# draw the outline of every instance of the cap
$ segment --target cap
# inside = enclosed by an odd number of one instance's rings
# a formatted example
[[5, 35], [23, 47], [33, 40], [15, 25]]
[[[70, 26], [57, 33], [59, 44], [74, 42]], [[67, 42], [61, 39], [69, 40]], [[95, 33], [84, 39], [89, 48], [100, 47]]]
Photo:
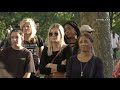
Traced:
[[88, 25], [82, 25], [80, 28], [80, 32], [86, 31], [91, 32], [96, 31], [93, 29]]

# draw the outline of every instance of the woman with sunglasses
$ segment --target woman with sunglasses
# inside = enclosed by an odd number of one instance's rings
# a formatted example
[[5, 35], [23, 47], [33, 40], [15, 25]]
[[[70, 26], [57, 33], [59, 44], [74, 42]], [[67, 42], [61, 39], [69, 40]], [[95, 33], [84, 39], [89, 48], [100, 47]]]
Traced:
[[[64, 41], [64, 29], [60, 24], [56, 23], [54, 23], [54, 24], [50, 26], [48, 33], [48, 46], [44, 48], [42, 54], [40, 64], [40, 73], [43, 74], [49, 75], [50, 74], [56, 72], [66, 72], [66, 61], [71, 55], [72, 54], [71, 49]], [[58, 78], [60, 78], [59, 76]]]

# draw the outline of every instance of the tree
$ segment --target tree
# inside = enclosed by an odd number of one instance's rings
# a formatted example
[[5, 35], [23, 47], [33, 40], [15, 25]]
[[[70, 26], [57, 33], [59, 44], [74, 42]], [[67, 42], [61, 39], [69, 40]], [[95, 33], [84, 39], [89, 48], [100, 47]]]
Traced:
[[114, 13], [113, 12], [109, 12], [110, 24], [110, 30], [114, 29], [113, 28], [112, 23], [113, 25], [113, 15]]
[[109, 12], [110, 20], [111, 30], [113, 30], [117, 32], [117, 34], [120, 34], [120, 12]]
[[92, 36], [94, 40], [94, 44], [95, 54], [100, 57], [103, 61], [104, 67], [104, 74], [105, 78], [110, 78], [112, 77], [113, 65], [112, 49], [111, 40], [110, 28], [109, 13], [107, 12], [81, 12], [80, 15], [80, 21], [81, 19], [80, 23], [81, 25], [86, 24], [90, 25], [90, 26], [96, 30], [93, 34]]

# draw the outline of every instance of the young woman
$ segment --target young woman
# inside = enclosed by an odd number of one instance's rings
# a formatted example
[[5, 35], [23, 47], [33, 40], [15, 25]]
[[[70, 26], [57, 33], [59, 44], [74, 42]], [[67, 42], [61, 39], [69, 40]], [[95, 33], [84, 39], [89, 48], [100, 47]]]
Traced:
[[16, 78], [30, 78], [31, 73], [35, 73], [35, 69], [33, 57], [31, 52], [25, 48], [23, 47], [24, 35], [22, 32], [23, 31], [17, 30], [12, 30], [10, 34], [11, 46], [3, 50], [0, 55], [0, 61], [4, 63], [6, 69], [11, 76], [11, 77]]
[[42, 51], [44, 46], [43, 47], [43, 42], [42, 38], [40, 38], [36, 35], [37, 31], [36, 29], [36, 25], [33, 19], [31, 18], [24, 18], [20, 23], [20, 27], [24, 34], [24, 40], [25, 42], [24, 43], [25, 47], [29, 49], [29, 51], [30, 49], [32, 53], [38, 56], [41, 56]]
[[73, 21], [69, 21], [67, 22], [63, 25], [65, 34], [65, 43], [67, 43], [70, 47], [71, 45], [72, 51], [72, 55], [74, 55], [78, 53], [79, 51], [79, 47], [77, 42], [78, 38], [80, 35], [80, 31], [78, 26], [77, 23], [76, 23]]
[[[88, 25], [82, 25], [80, 28], [80, 33], [82, 33], [86, 32], [90, 34], [90, 35], [94, 34], [92, 33], [96, 31], [93, 29]], [[92, 53], [95, 55], [94, 47], [92, 47]]]
[[92, 48], [93, 39], [92, 39], [90, 34], [86, 32], [82, 33], [81, 34], [81, 35], [78, 41], [78, 44], [80, 49], [80, 53], [78, 53], [78, 54], [71, 57], [68, 61], [66, 73], [66, 77], [69, 78], [102, 78], [104, 77], [103, 72], [103, 65], [102, 60], [98, 57], [93, 55], [95, 54], [92, 53], [92, 49], [91, 46]]
[[36, 25], [33, 19], [31, 18], [24, 18], [20, 23], [20, 27], [24, 34], [24, 47], [25, 47], [32, 52], [32, 53], [34, 57], [32, 58], [34, 58], [35, 66], [36, 70], [38, 70], [38, 65], [40, 61], [40, 58], [42, 53], [43, 47], [44, 49], [43, 43], [43, 39], [42, 38], [37, 36], [36, 34], [37, 30], [36, 29]]
[[[42, 53], [40, 65], [40, 72], [41, 74], [45, 74], [49, 75], [49, 74], [53, 73], [53, 76], [55, 72], [64, 72], [62, 73], [66, 72], [66, 63], [67, 59], [71, 56], [72, 52], [71, 53], [71, 48], [68, 46], [67, 45], [64, 41], [64, 30], [62, 26], [60, 24], [56, 23], [52, 25], [51, 25], [48, 32], [48, 46], [44, 48]], [[60, 78], [59, 75], [58, 78]], [[54, 79], [54, 76], [53, 77]]]

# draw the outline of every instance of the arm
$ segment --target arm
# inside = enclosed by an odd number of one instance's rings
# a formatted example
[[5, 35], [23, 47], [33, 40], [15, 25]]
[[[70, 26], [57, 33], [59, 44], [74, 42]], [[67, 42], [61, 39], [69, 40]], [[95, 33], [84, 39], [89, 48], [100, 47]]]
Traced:
[[[67, 46], [67, 47], [63, 49], [62, 56], [61, 56], [63, 60], [62, 59], [61, 64], [58, 64], [57, 67], [57, 71], [62, 72], [66, 72], [66, 65], [68, 60], [72, 55], [72, 51], [70, 46]], [[64, 64], [63, 65], [63, 63], [64, 63]], [[65, 63], [66, 63], [66, 64], [65, 65]]]
[[43, 49], [44, 49], [44, 46], [41, 46], [39, 49], [39, 56], [41, 57]]
[[31, 74], [30, 72], [26, 72], [24, 76], [22, 77], [25, 78], [30, 78]]
[[72, 58], [68, 59], [68, 60], [66, 68], [66, 78], [70, 78], [71, 77], [72, 65]]
[[51, 70], [51, 68], [45, 66], [49, 63], [48, 62], [47, 56], [48, 58], [47, 52], [47, 48], [46, 46], [43, 50], [42, 55], [40, 61], [39, 69], [41, 74], [50, 74]]
[[7, 57], [6, 58], [7, 54], [5, 49], [1, 51], [0, 54], [0, 61], [4, 62], [5, 61]]
[[5, 63], [7, 56], [6, 58], [7, 55], [5, 49], [1, 51], [0, 56], [0, 78], [13, 78], [13, 77], [8, 71], [6, 67], [6, 63]]
[[44, 48], [44, 46], [40, 46], [42, 47], [37, 47], [36, 50], [37, 57], [38, 55], [41, 59], [42, 52]]
[[36, 72], [34, 62], [32, 53], [29, 51], [28, 50], [28, 54], [25, 62], [25, 76], [29, 76], [29, 73], [35, 73]]
[[38, 46], [37, 50], [37, 54], [41, 59], [42, 52], [44, 48], [44, 43], [42, 38], [38, 36], [37, 39], [38, 37], [38, 43], [37, 41]]

